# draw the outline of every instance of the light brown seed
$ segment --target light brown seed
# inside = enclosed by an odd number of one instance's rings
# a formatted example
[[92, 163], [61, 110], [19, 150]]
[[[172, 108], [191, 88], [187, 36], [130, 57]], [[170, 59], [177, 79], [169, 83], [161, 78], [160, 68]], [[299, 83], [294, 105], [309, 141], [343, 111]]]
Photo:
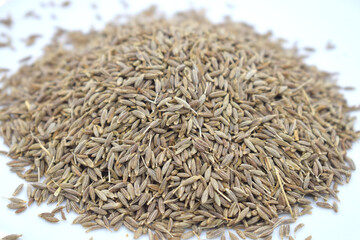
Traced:
[[245, 240], [246, 238], [246, 237], [243, 231], [239, 230], [240, 229], [235, 229], [236, 232], [240, 238]]
[[332, 207], [329, 203], [323, 202], [317, 202], [316, 205], [322, 208], [328, 209], [332, 209]]
[[55, 214], [51, 212], [52, 213], [44, 212], [46, 213], [42, 213], [38, 215], [38, 216], [42, 218], [47, 217], [54, 217], [55, 215]]
[[284, 236], [288, 238], [290, 233], [290, 226], [291, 225], [287, 224], [285, 225], [284, 226]]
[[231, 240], [239, 240], [239, 238], [233, 233], [229, 231], [229, 236]]
[[281, 225], [279, 229], [279, 235], [281, 239], [284, 239], [285, 233], [285, 225]]
[[15, 196], [16, 196], [22, 191], [24, 184], [20, 184], [14, 191], [12, 195]]
[[226, 240], [225, 233], [223, 233], [220, 238], [220, 240]]
[[6, 206], [10, 209], [16, 210], [19, 209], [26, 207], [26, 204], [20, 203], [11, 203]]
[[244, 233], [246, 237], [252, 239], [256, 239], [254, 240], [258, 239], [258, 236], [254, 233], [248, 232], [244, 232]]
[[220, 229], [215, 229], [207, 231], [206, 233], [206, 237], [209, 239], [214, 239], [220, 237], [223, 233], [224, 235], [224, 231], [226, 231], [222, 228], [218, 228]]
[[332, 208], [336, 214], [338, 211], [338, 205], [334, 200], [332, 207]]
[[2, 238], [2, 240], [16, 240], [20, 238], [21, 236], [22, 238], [22, 235], [14, 234], [10, 234], [12, 235], [8, 235]]
[[52, 223], [56, 223], [60, 221], [60, 220], [55, 217], [49, 216], [39, 216], [48, 222]]
[[294, 233], [298, 232], [299, 230], [303, 228], [305, 224], [301, 223], [297, 225], [294, 230]]
[[24, 200], [19, 198], [13, 197], [9, 198], [9, 200], [13, 203], [24, 204], [27, 202]]

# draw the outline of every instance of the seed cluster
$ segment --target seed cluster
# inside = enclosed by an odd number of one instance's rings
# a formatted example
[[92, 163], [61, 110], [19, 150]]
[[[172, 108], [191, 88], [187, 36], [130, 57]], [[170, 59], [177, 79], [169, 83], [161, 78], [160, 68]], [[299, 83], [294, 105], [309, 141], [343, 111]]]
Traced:
[[[29, 205], [33, 202], [64, 203], [66, 210], [80, 214], [73, 222], [81, 224], [89, 231], [101, 228], [118, 230], [122, 224], [135, 233], [136, 238], [148, 232], [150, 239], [189, 238], [206, 230], [208, 238], [223, 237], [225, 227], [234, 228], [241, 238], [269, 238], [276, 227], [281, 225], [280, 234], [288, 238], [291, 224], [299, 216], [311, 211], [310, 201], [305, 196], [321, 199], [319, 207], [334, 208], [326, 201], [331, 197], [337, 199], [337, 185], [349, 180], [355, 165], [345, 152], [360, 135], [352, 129], [355, 119], [348, 114], [353, 108], [349, 107], [329, 74], [307, 65], [294, 49], [284, 49], [279, 41], [270, 40], [270, 34], [260, 35], [247, 25], [230, 21], [215, 25], [197, 12], [180, 13], [171, 19], [155, 17], [149, 11], [136, 16], [123, 25], [111, 23], [102, 31], [85, 34], [77, 32], [59, 32], [45, 51], [44, 56], [31, 65], [23, 66], [16, 74], [4, 79], [0, 97], [1, 134], [10, 149], [8, 155], [13, 159], [8, 164], [13, 172], [32, 184], [28, 189]], [[42, 218], [53, 223], [60, 220], [54, 216], [61, 208], [54, 212], [41, 214]], [[279, 218], [280, 213], [290, 213], [294, 219]], [[15, 202], [19, 209], [27, 208], [23, 202]], [[238, 239], [234, 234], [230, 232], [230, 239]], [[68, 42], [61, 42], [65, 36]]]

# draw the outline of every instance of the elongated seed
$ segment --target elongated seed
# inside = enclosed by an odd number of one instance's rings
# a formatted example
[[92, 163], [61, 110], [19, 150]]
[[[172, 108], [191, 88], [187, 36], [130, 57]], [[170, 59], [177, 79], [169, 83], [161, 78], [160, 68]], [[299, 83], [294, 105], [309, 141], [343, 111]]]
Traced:
[[15, 196], [16, 196], [22, 191], [24, 184], [20, 184], [14, 191], [12, 195]]
[[16, 240], [20, 238], [21, 237], [23, 236], [21, 235], [15, 234], [12, 234], [8, 235], [2, 238], [2, 240]]

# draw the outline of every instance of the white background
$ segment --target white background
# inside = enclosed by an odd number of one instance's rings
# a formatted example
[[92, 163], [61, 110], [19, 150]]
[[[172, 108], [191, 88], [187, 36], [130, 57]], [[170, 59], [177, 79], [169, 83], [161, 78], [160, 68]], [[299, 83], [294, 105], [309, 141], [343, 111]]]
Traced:
[[[214, 21], [220, 21], [224, 15], [229, 15], [235, 20], [244, 21], [252, 25], [260, 32], [273, 31], [276, 37], [281, 37], [289, 40], [289, 46], [296, 44], [300, 47], [310, 46], [315, 48], [316, 52], [305, 62], [316, 65], [321, 69], [333, 72], [339, 72], [338, 84], [342, 86], [355, 86], [357, 90], [344, 93], [350, 105], [360, 105], [360, 60], [360, 1], [331, 1], [327, 0], [277, 1], [242, 1], [169, 1], [130, 1], [127, 10], [119, 1], [111, 0], [99, 1], [97, 11], [89, 6], [96, 1], [77, 0], [73, 2], [69, 8], [62, 8], [58, 6], [61, 1], [56, 1], [56, 7], [40, 7], [40, 3], [46, 1], [32, 0], [0, 0], [0, 18], [4, 18], [10, 13], [14, 20], [14, 26], [10, 29], [0, 25], [0, 33], [4, 32], [11, 35], [16, 50], [0, 49], [0, 67], [6, 67], [14, 71], [18, 66], [18, 60], [29, 55], [40, 56], [42, 47], [47, 43], [54, 32], [56, 25], [68, 29], [88, 31], [91, 27], [98, 29], [118, 14], [134, 14], [154, 3], [158, 5], [160, 10], [170, 15], [177, 11], [191, 8], [200, 9], [205, 8], [210, 19]], [[104, 230], [97, 231], [86, 234], [81, 226], [71, 224], [74, 214], [68, 215], [68, 220], [54, 225], [48, 223], [37, 217], [39, 213], [52, 210], [54, 206], [43, 205], [37, 208], [35, 204], [22, 214], [16, 215], [5, 207], [9, 203], [5, 198], [0, 198], [0, 237], [12, 233], [20, 233], [24, 235], [22, 239], [39, 240], [88, 239], [92, 236], [96, 239], [132, 239], [132, 235], [124, 227], [114, 234]], [[305, 227], [297, 235], [297, 239], [303, 239], [309, 235], [313, 235], [313, 239], [317, 240], [360, 239], [357, 231], [360, 227], [360, 180], [359, 171], [355, 171], [350, 184], [340, 187], [340, 194], [339, 213], [335, 215], [332, 211], [315, 208], [312, 215], [302, 217], [297, 221], [305, 223]], [[5, 163], [10, 159], [0, 156], [0, 197], [9, 197], [17, 185], [23, 182], [15, 175], [10, 172]], [[22, 39], [35, 33], [44, 35], [32, 48], [26, 48]], [[356, 144], [349, 154], [357, 164], [360, 153], [360, 145]], [[40, 20], [24, 18], [24, 14], [29, 10], [33, 10], [41, 16]], [[328, 40], [336, 45], [336, 49], [331, 51], [324, 50]], [[0, 143], [0, 149], [7, 149], [1, 138]], [[96, 13], [102, 17], [101, 21], [96, 18]], [[51, 18], [52, 14], [57, 16], [56, 21]], [[359, 120], [355, 129], [360, 130]], [[279, 239], [277, 232], [273, 239]], [[22, 197], [26, 198], [24, 190]], [[356, 113], [359, 119], [360, 114]]]

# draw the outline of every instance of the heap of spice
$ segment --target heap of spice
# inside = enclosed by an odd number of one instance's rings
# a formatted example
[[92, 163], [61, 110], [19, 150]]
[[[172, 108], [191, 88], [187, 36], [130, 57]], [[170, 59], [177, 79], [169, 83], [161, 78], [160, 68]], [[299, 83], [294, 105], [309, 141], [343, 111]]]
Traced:
[[[228, 20], [220, 24], [213, 24], [197, 12], [180, 13], [170, 19], [156, 16], [148, 11], [130, 19], [124, 24], [110, 23], [103, 30], [86, 33], [60, 31], [47, 48], [43, 56], [30, 65], [23, 66], [14, 75], [3, 79], [0, 97], [0, 132], [9, 148], [8, 156], [13, 159], [7, 165], [20, 177], [31, 183], [28, 189], [28, 204], [45, 202], [63, 204], [66, 210], [80, 214], [73, 222], [81, 224], [89, 231], [101, 228], [118, 230], [122, 224], [135, 233], [135, 238], [147, 233], [151, 239], [182, 239], [198, 236], [205, 230], [208, 238], [224, 237], [224, 228], [235, 229], [240, 237], [270, 239], [275, 227], [282, 226], [280, 233], [288, 237], [291, 223], [311, 210], [309, 196], [322, 202], [317, 206], [332, 208], [327, 202], [331, 197], [337, 200], [337, 186], [348, 182], [355, 165], [346, 153], [360, 134], [353, 129], [355, 118], [348, 113], [356, 108], [349, 107], [333, 80], [332, 75], [305, 64], [295, 49], [285, 49], [279, 41], [270, 40], [271, 34], [258, 34], [250, 26]], [[60, 208], [50, 213], [40, 215], [51, 222], [59, 222], [54, 215]], [[23, 202], [13, 199], [20, 209], [26, 208]], [[282, 213], [290, 213], [291, 219], [278, 216]], [[238, 238], [231, 232], [231, 239]]]

